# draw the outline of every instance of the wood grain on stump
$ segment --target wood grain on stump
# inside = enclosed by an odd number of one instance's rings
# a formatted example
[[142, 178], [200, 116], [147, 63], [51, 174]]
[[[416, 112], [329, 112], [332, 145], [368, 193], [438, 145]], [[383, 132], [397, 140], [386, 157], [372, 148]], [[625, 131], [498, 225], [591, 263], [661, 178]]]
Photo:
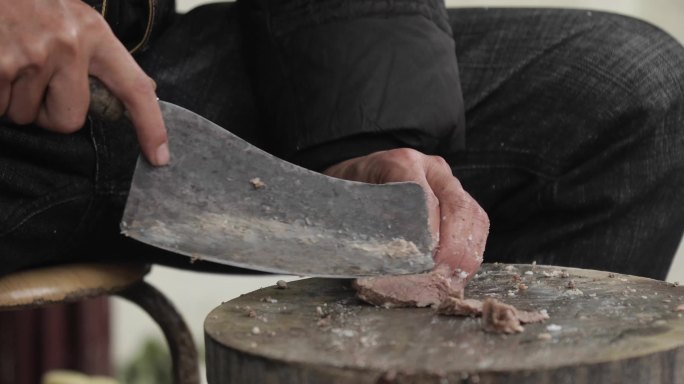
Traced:
[[480, 319], [437, 316], [432, 309], [385, 309], [367, 305], [356, 298], [348, 280], [308, 279], [288, 284], [288, 288], [267, 287], [222, 304], [210, 313], [205, 322], [208, 379], [211, 384], [230, 383], [502, 383], [684, 383], [684, 318], [677, 308], [684, 303], [684, 289], [659, 281], [598, 271], [542, 266], [497, 264], [484, 266], [466, 289], [466, 297], [481, 299], [494, 297], [525, 310], [547, 310], [551, 319], [542, 324], [527, 325], [523, 333], [515, 335], [490, 334], [482, 331]]

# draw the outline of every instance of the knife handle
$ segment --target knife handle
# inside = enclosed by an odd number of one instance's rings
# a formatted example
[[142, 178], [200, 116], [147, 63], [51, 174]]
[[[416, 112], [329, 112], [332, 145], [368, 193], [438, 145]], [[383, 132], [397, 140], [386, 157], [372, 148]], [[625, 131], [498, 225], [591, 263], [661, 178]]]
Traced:
[[[116, 121], [123, 117], [125, 112], [125, 108], [122, 102], [117, 99], [106, 87], [101, 81], [94, 77], [89, 76], [90, 102], [89, 109], [89, 113], [97, 118], [109, 121]], [[13, 123], [4, 115], [0, 115], [0, 123]]]
[[107, 121], [116, 121], [124, 116], [125, 108], [122, 102], [113, 95], [100, 80], [92, 76], [89, 76], [90, 102], [89, 109], [89, 113], [95, 117]]
[[[125, 107], [121, 101], [116, 98], [100, 80], [92, 76], [89, 76], [90, 100], [89, 113], [97, 118], [109, 121], [116, 121], [125, 116]], [[152, 84], [154, 89], [156, 89], [156, 82], [150, 78], [149, 79]]]

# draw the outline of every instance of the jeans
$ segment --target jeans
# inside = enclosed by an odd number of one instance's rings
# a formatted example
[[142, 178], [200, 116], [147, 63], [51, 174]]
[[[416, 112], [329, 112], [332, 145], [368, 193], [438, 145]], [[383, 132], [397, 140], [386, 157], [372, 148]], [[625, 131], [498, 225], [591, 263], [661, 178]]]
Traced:
[[492, 223], [484, 260], [508, 262], [532, 262], [607, 270], [664, 279], [684, 230], [684, 50], [680, 44], [651, 25], [626, 17], [596, 12], [545, 10], [463, 10], [452, 12], [465, 103], [467, 124], [466, 151], [447, 157], [455, 174], [487, 211]]
[[[528, 262], [592, 268], [664, 279], [684, 229], [684, 131], [684, 48], [665, 33], [643, 22], [613, 14], [568, 10], [456, 9], [450, 11], [461, 75], [467, 122], [466, 149], [442, 154], [468, 192], [487, 210], [492, 224], [484, 259], [488, 262]], [[199, 268], [185, 259], [121, 237], [118, 227], [138, 151], [131, 124], [89, 120], [83, 130], [71, 135], [52, 134], [36, 127], [2, 124], [0, 135], [0, 274], [36, 265], [80, 260], [131, 259]], [[234, 4], [207, 5], [177, 17], [159, 33], [148, 49], [135, 55], [139, 63], [158, 84], [158, 97], [197, 112], [259, 146], [264, 142], [244, 54], [244, 40]]]

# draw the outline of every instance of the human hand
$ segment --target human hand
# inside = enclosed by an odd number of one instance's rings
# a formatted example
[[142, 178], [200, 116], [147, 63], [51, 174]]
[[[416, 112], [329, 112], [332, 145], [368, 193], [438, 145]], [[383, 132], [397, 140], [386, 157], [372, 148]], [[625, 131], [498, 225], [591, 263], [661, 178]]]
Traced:
[[348, 160], [333, 166], [324, 171], [325, 175], [356, 181], [380, 184], [384, 183], [412, 181], [418, 183], [425, 192], [429, 215], [429, 225], [434, 243], [438, 245], [435, 250], [434, 258], [437, 265], [446, 264], [454, 271], [460, 270], [472, 276], [481, 264], [489, 228], [489, 220], [487, 214], [468, 193], [464, 191], [460, 183], [453, 175], [450, 167], [442, 157], [429, 156], [414, 150], [405, 148], [378, 152]]
[[89, 74], [99, 79], [124, 105], [135, 128], [143, 154], [154, 165], [163, 165], [169, 162], [167, 136], [153, 84], [113, 33], [101, 15], [80, 0], [0, 0], [0, 101], [0, 116], [5, 116], [17, 124], [27, 124], [34, 123], [48, 130], [63, 133], [71, 133], [80, 129], [84, 124], [90, 100], [88, 81]]

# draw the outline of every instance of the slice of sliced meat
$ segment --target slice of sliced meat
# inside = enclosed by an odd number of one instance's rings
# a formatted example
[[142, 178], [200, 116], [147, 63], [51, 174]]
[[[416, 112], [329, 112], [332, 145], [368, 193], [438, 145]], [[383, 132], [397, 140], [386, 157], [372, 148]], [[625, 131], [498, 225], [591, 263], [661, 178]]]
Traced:
[[450, 297], [443, 301], [442, 301], [437, 310], [437, 313], [441, 315], [454, 316], [480, 316], [482, 313], [483, 303], [479, 300]]
[[466, 278], [458, 276], [453, 276], [448, 266], [439, 266], [434, 270], [428, 273], [414, 275], [392, 276], [385, 276], [356, 279], [353, 284], [359, 298], [371, 304], [388, 308], [403, 307], [422, 307], [433, 306], [437, 308], [437, 313], [441, 315], [460, 316], [482, 316], [482, 327], [486, 332], [503, 333], [518, 333], [524, 330], [522, 324], [541, 322], [549, 318], [548, 314], [544, 311], [523, 311], [494, 299], [489, 298], [483, 301], [472, 299], [464, 299], [463, 294]]
[[457, 276], [452, 276], [448, 266], [439, 266], [434, 270], [425, 274], [394, 276], [385, 276], [356, 279], [354, 285], [358, 297], [371, 304], [388, 308], [399, 307], [418, 307], [437, 306], [443, 301], [450, 297], [462, 298], [465, 279]]

